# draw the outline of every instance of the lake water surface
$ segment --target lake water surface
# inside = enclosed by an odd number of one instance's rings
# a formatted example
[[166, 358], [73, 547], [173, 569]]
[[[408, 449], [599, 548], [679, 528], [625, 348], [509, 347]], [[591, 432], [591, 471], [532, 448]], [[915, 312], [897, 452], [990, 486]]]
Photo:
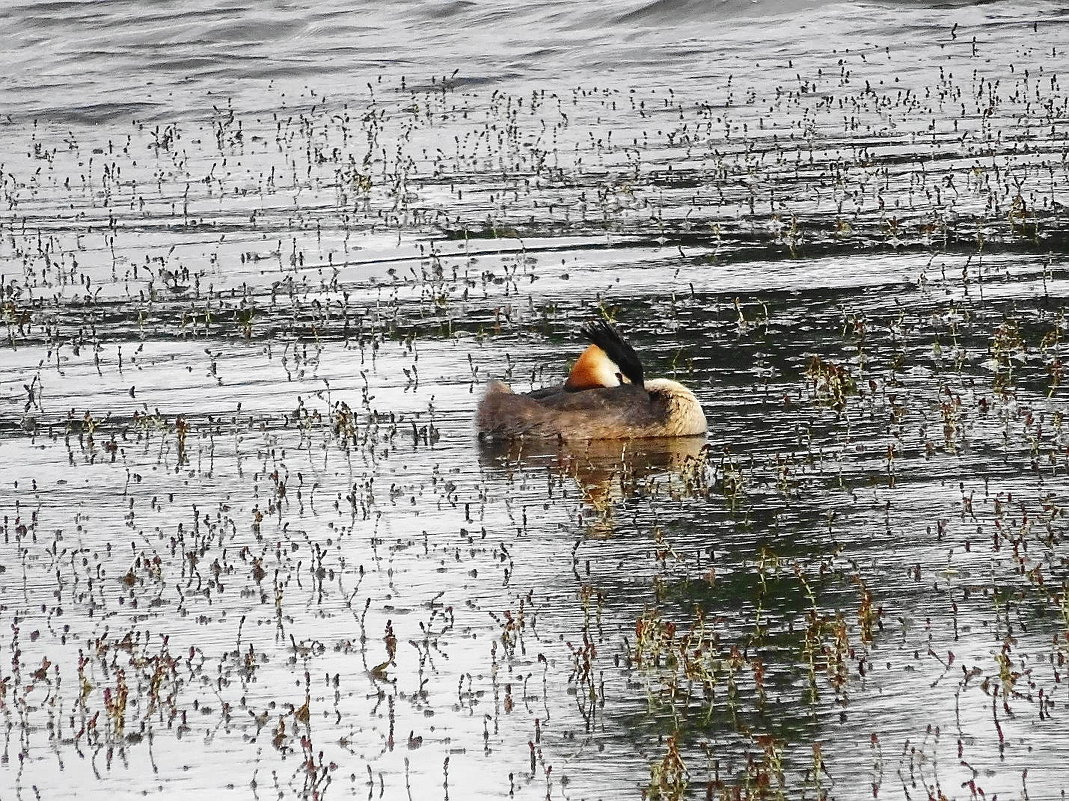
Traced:
[[[0, 798], [836, 798], [1063, 798], [1069, 786], [1069, 583], [1066, 389], [1069, 208], [1069, 10], [1052, 3], [588, 2], [483, 3], [117, 2], [21, 2], [0, 8], [0, 531]], [[583, 346], [579, 325], [601, 314], [614, 319], [644, 357], [647, 374], [671, 376], [694, 388], [712, 425], [707, 441], [480, 445], [471, 422], [485, 380], [504, 377], [519, 391], [559, 381]]]

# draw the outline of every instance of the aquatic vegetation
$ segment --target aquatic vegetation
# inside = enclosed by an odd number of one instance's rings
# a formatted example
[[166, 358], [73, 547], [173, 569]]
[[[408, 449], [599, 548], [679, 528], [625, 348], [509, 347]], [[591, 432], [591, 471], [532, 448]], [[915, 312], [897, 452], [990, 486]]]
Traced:
[[[0, 714], [6, 730], [0, 780], [23, 797], [181, 792], [235, 796], [793, 798], [1041, 796], [1060, 788], [1067, 745], [1059, 712], [1069, 653], [1069, 573], [1064, 548], [1069, 438], [1065, 423], [1066, 206], [1064, 22], [1017, 12], [991, 28], [973, 23], [973, 8], [930, 10], [906, 43], [839, 29], [833, 47], [794, 53], [749, 34], [715, 55], [651, 29], [651, 58], [701, 59], [703, 80], [668, 81], [656, 69], [626, 70], [604, 81], [375, 76], [324, 98], [313, 78], [198, 100], [200, 114], [165, 104], [99, 120], [10, 117], [0, 128], [0, 333], [0, 606], [10, 624], [0, 637]], [[471, 416], [484, 382], [502, 377], [522, 391], [559, 381], [593, 309], [625, 325], [654, 372], [693, 386], [711, 422], [708, 441], [679, 444], [477, 446]]]

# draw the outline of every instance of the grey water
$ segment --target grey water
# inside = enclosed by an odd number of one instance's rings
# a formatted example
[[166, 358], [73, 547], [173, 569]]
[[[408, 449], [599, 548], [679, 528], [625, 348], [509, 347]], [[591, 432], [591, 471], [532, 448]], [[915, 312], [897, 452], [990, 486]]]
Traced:
[[[1062, 798], [1069, 783], [1065, 717], [1069, 621], [1065, 399], [1069, 100], [1064, 81], [1069, 12], [1053, 3], [878, 2], [368, 3], [123, 2], [9, 2], [0, 15], [0, 551], [0, 798], [643, 798]], [[484, 381], [500, 377], [521, 391], [560, 381], [583, 346], [580, 324], [600, 314], [614, 319], [644, 357], [647, 375], [669, 375], [695, 389], [711, 423], [705, 441], [480, 444], [471, 423]]]

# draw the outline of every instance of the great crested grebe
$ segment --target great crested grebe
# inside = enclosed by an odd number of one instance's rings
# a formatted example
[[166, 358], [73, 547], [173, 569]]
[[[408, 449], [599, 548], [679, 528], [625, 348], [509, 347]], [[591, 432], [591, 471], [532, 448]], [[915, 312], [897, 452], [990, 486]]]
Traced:
[[660, 378], [645, 381], [641, 361], [635, 351], [609, 323], [599, 321], [583, 325], [583, 333], [592, 344], [582, 353], [564, 385], [522, 394], [515, 393], [502, 381], [490, 381], [477, 411], [477, 427], [480, 438], [511, 439], [520, 437], [555, 438], [568, 441], [698, 436], [707, 433], [707, 422], [699, 402], [691, 391], [676, 381]]

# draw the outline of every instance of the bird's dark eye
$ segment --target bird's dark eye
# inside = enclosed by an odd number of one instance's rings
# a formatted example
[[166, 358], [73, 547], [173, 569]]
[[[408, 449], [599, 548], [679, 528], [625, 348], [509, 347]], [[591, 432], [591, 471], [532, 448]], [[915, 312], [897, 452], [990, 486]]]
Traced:
[[618, 382], [618, 383], [622, 385], [623, 384], [627, 382], [622, 374], [623, 373], [618, 372], [615, 375]]

